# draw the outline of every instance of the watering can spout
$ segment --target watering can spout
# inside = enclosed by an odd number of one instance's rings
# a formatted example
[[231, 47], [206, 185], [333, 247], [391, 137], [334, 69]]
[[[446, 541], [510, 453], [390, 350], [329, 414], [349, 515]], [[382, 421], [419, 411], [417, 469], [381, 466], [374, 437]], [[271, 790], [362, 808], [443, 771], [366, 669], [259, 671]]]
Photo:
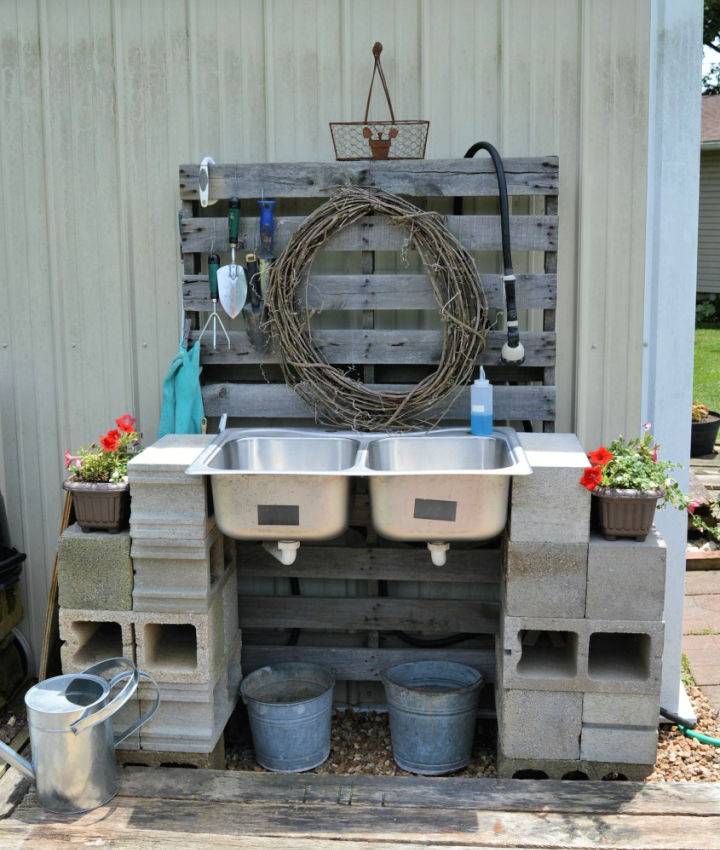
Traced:
[[16, 768], [34, 783], [35, 779], [35, 774], [32, 764], [26, 759], [21, 756], [13, 749], [0, 741], [0, 757]]

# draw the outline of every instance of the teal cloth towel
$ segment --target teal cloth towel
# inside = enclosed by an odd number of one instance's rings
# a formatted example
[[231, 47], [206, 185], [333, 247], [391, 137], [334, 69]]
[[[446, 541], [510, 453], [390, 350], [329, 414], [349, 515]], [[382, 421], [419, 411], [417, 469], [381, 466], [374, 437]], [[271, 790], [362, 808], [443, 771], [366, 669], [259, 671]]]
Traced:
[[177, 354], [171, 363], [163, 383], [162, 394], [162, 405], [158, 437], [168, 434], [201, 434], [201, 422], [204, 416], [204, 411], [200, 383], [200, 345], [197, 341], [188, 352], [181, 343]]

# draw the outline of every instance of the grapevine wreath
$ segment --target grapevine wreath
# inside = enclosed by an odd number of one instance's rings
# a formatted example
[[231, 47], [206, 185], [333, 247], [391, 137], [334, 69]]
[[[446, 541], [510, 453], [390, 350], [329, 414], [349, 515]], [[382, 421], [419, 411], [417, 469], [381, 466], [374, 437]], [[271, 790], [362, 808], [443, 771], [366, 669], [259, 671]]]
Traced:
[[[449, 231], [442, 216], [437, 213], [424, 211], [402, 198], [382, 191], [346, 186], [335, 193], [304, 220], [271, 270], [267, 294], [268, 324], [287, 384], [314, 410], [318, 419], [330, 425], [368, 431], [409, 430], [436, 425], [455, 396], [471, 379], [480, 354], [484, 348], [487, 325], [487, 303], [472, 256]], [[355, 379], [346, 372], [328, 363], [314, 343], [308, 312], [298, 304], [298, 289], [307, 279], [315, 256], [328, 240], [363, 217], [371, 214], [384, 216], [407, 231], [406, 248], [414, 248], [419, 254], [437, 301], [443, 329], [443, 345], [437, 369], [405, 393], [382, 390], [377, 384], [372, 388]], [[432, 407], [435, 419], [429, 422], [429, 411]]]

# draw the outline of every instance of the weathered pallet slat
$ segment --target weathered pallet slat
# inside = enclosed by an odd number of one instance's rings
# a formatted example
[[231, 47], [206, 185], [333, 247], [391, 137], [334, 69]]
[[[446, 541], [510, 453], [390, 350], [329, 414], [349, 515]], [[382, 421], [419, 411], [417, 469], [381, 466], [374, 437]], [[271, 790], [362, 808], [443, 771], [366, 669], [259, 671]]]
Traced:
[[338, 681], [378, 681], [382, 671], [393, 665], [413, 661], [433, 660], [450, 661], [470, 665], [481, 673], [486, 683], [493, 682], [495, 677], [495, 646], [473, 649], [447, 649], [425, 650], [413, 648], [401, 649], [312, 647], [304, 645], [296, 646], [244, 645], [242, 651], [242, 667], [245, 675], [263, 666], [290, 661], [300, 661], [320, 664], [332, 668]]
[[[438, 305], [427, 277], [422, 274], [377, 274], [373, 275], [325, 274], [311, 276], [309, 282], [298, 288], [298, 305], [313, 310], [438, 310]], [[556, 304], [557, 278], [555, 274], [529, 274], [517, 276], [517, 309], [553, 309]], [[183, 305], [186, 312], [211, 311], [212, 305], [208, 294], [207, 275], [191, 275], [185, 277], [183, 288]], [[480, 274], [489, 309], [505, 309], [502, 276], [498, 274]]]
[[[578, 814], [571, 818], [567, 812], [487, 811], [448, 807], [407, 807], [389, 804], [353, 804], [351, 787], [346, 786], [349, 795], [326, 803], [299, 801], [280, 805], [262, 800], [256, 802], [236, 797], [224, 802], [172, 797], [165, 798], [120, 796], [94, 814], [66, 819], [41, 809], [34, 795], [26, 798], [2, 825], [3, 844], [12, 847], [28, 846], [36, 850], [73, 846], [111, 846], [117, 848], [182, 848], [186, 850], [212, 846], [242, 850], [438, 850], [458, 850], [462, 847], [549, 850], [568, 848], [575, 850], [647, 850], [651, 848], [666, 850], [719, 850], [718, 814], [705, 816], [656, 814], [647, 818], [636, 814]], [[440, 779], [437, 784], [454, 784], [454, 780]], [[592, 793], [583, 782], [581, 794]]]
[[568, 814], [617, 814], [646, 816], [661, 815], [720, 816], [720, 783], [696, 782], [579, 782], [548, 780], [532, 783], [525, 780], [452, 777], [452, 780], [414, 776], [325, 775], [313, 773], [291, 774], [233, 771], [224, 772], [179, 768], [170, 772], [160, 769], [128, 767], [119, 773], [119, 796], [199, 800], [214, 802], [237, 800], [287, 804], [335, 803], [339, 805], [368, 805], [380, 807], [469, 809], [480, 812], [522, 811], [527, 812], [564, 812]]
[[445, 566], [440, 570], [431, 563], [427, 550], [414, 548], [351, 547], [345, 546], [301, 546], [294, 564], [290, 567], [282, 565], [258, 544], [239, 543], [237, 549], [239, 570], [242, 577], [248, 576], [270, 578], [292, 576], [302, 578], [389, 580], [403, 580], [484, 584], [494, 584], [499, 581], [501, 557], [499, 548], [460, 550], [453, 548]]
[[[442, 332], [438, 330], [332, 330], [317, 330], [312, 335], [316, 346], [328, 362], [334, 364], [433, 364], [439, 362], [442, 349]], [[203, 362], [207, 364], [259, 364], [280, 362], [278, 354], [271, 350], [265, 351], [254, 348], [245, 331], [230, 331], [231, 349], [226, 348], [224, 342], [219, 341], [217, 349], [212, 349], [212, 339], [207, 333], [201, 341]], [[521, 332], [520, 337], [525, 349], [524, 367], [552, 365], [555, 359], [555, 334], [551, 332]], [[488, 365], [500, 363], [500, 352], [506, 337], [501, 331], [488, 332], [485, 351], [481, 354], [478, 362]], [[192, 332], [190, 339], [196, 340], [200, 332]]]
[[[346, 228], [327, 241], [323, 247], [323, 251], [401, 251], [408, 240], [408, 231], [382, 217], [370, 216]], [[496, 215], [477, 215], [455, 216], [444, 216], [449, 230], [470, 251], [491, 251], [501, 249], [500, 218]], [[541, 215], [518, 215], [510, 217], [510, 229], [513, 248], [519, 251], [542, 251], [555, 250], [557, 246], [557, 217]], [[198, 218], [183, 218], [181, 225], [182, 246], [185, 253], [209, 253], [211, 249], [220, 252], [227, 250], [228, 230], [226, 217], [202, 217]], [[287, 245], [290, 238], [304, 220], [304, 216], [277, 217], [274, 245], [276, 251], [282, 251]], [[259, 219], [255, 218], [243, 218], [240, 227], [240, 236], [243, 247], [252, 251], [256, 249]]]
[[241, 596], [239, 600], [240, 628], [275, 629], [294, 628], [331, 630], [388, 630], [399, 629], [412, 632], [438, 633], [467, 632], [482, 634], [494, 634], [497, 630], [499, 610], [497, 604], [471, 600], [383, 598], [274, 597]]
[[[290, 419], [314, 419], [314, 413], [295, 392], [284, 384], [254, 383], [215, 383], [205, 385], [202, 390], [206, 416], [219, 416], [226, 412], [233, 418]], [[552, 421], [555, 417], [555, 386], [496, 386], [494, 393], [494, 408], [496, 420], [508, 420]], [[465, 387], [450, 399], [428, 410], [428, 419], [439, 416], [447, 420], [467, 420], [470, 392], [469, 387]], [[370, 387], [405, 393], [411, 389], [411, 384], [370, 385]]]
[[[350, 185], [381, 188], [386, 191], [402, 195], [436, 197], [471, 196], [497, 196], [497, 179], [488, 158], [469, 159], [362, 162], [220, 164], [209, 168], [209, 199], [277, 197], [292, 198], [326, 197], [341, 187]], [[509, 158], [504, 160], [509, 195], [553, 195], [558, 193], [558, 159], [555, 155], [542, 158]], [[187, 200], [196, 200], [198, 196], [198, 164], [180, 165], [180, 197]]]

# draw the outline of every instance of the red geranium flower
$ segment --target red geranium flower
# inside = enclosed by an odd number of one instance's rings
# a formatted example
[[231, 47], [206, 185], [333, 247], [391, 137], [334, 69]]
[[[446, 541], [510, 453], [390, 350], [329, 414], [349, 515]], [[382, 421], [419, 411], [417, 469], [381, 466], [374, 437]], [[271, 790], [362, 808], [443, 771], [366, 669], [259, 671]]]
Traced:
[[602, 469], [598, 466], [594, 466], [585, 469], [579, 483], [591, 491], [595, 489], [600, 483], [602, 476]]
[[116, 418], [115, 423], [120, 430], [126, 433], [130, 433], [134, 431], [136, 421], [128, 412], [117, 419]]
[[601, 446], [596, 450], [588, 453], [588, 458], [593, 466], [603, 467], [613, 458], [613, 454], [607, 450], [605, 446]]
[[107, 434], [100, 437], [100, 444], [105, 452], [110, 452], [114, 451], [118, 448], [120, 436], [118, 431], [113, 430], [108, 432]]

